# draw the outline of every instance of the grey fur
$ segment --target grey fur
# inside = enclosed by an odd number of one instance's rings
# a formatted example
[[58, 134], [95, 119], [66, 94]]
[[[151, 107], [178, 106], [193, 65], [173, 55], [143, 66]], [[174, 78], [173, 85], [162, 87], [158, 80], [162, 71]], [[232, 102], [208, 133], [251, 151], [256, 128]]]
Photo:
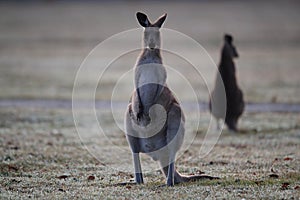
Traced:
[[137, 61], [135, 68], [135, 89], [129, 103], [125, 116], [125, 127], [127, 139], [132, 152], [135, 175], [135, 182], [139, 184], [143, 183], [143, 178], [140, 160], [139, 153], [145, 153], [160, 163], [163, 172], [167, 179], [167, 185], [172, 186], [175, 184], [192, 180], [207, 178], [211, 179], [215, 177], [203, 176], [184, 176], [179, 174], [175, 169], [175, 162], [176, 154], [182, 145], [184, 137], [184, 127], [185, 119], [181, 108], [171, 91], [166, 84], [167, 77], [165, 68], [162, 63], [162, 59], [160, 53], [160, 40], [159, 29], [166, 18], [166, 14], [161, 17], [153, 24], [151, 23], [146, 15], [142, 13], [137, 13], [137, 17], [140, 24], [145, 27], [144, 36], [144, 47], [142, 52]]
[[[230, 130], [235, 132], [238, 131], [237, 125], [239, 117], [241, 116], [244, 110], [245, 105], [243, 95], [243, 93], [238, 84], [236, 76], [236, 71], [235, 67], [234, 58], [237, 58], [238, 56], [237, 50], [233, 44], [233, 38], [230, 34], [225, 34], [224, 39], [224, 45], [222, 49], [221, 60], [218, 68], [219, 72], [219, 76], [217, 75], [215, 86], [214, 90], [212, 92], [210, 102], [210, 110], [212, 114], [216, 119], [218, 124], [219, 119], [224, 119], [225, 122]], [[224, 105], [224, 100], [226, 102]]]

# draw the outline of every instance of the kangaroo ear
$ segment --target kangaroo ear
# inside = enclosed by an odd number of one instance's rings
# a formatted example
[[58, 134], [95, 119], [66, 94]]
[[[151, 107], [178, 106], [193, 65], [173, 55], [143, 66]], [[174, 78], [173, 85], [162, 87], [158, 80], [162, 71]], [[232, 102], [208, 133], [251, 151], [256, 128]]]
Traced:
[[167, 16], [167, 13], [166, 13], [160, 17], [153, 25], [155, 27], [161, 28], [161, 27], [165, 20]]
[[147, 15], [143, 13], [139, 12], [138, 13], [137, 11], [136, 16], [139, 22], [142, 27], [149, 27], [151, 24], [149, 20], [148, 19]]

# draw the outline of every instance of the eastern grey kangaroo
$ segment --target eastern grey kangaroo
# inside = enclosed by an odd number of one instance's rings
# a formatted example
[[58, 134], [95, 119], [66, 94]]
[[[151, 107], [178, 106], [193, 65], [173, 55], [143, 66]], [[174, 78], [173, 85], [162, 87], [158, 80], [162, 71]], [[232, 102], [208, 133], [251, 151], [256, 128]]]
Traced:
[[[224, 45], [222, 49], [221, 60], [218, 68], [220, 75], [216, 79], [215, 87], [211, 95], [210, 104], [210, 111], [215, 117], [218, 123], [219, 119], [223, 118], [223, 120], [225, 116], [225, 122], [229, 129], [230, 130], [236, 132], [237, 130], [237, 123], [239, 118], [243, 112], [244, 106], [243, 94], [237, 83], [235, 71], [235, 65], [233, 59], [238, 57], [237, 51], [233, 43], [233, 38], [230, 34], [225, 34], [224, 39]], [[222, 81], [225, 89], [226, 103], [226, 108], [221, 107], [221, 101], [225, 99], [221, 96], [224, 95], [222, 84]], [[212, 105], [216, 107], [212, 110]], [[224, 112], [224, 108], [226, 111]]]
[[185, 117], [179, 104], [166, 84], [166, 80], [167, 76], [165, 67], [163, 66], [160, 51], [160, 29], [166, 18], [167, 14], [162, 15], [156, 22], [151, 23], [145, 14], [138, 12], [136, 16], [140, 25], [144, 28], [143, 45], [143, 49], [138, 59], [134, 70], [135, 72], [134, 83], [135, 89], [129, 103], [125, 116], [125, 127], [127, 139], [132, 152], [135, 176], [135, 183], [139, 184], [143, 184], [143, 178], [140, 160], [139, 153], [145, 153], [160, 163], [163, 172], [167, 179], [167, 185], [172, 186], [179, 183], [205, 178], [212, 179], [216, 177], [204, 176], [184, 176], [178, 173], [175, 168], [175, 157], [183, 142], [184, 136], [184, 129]]

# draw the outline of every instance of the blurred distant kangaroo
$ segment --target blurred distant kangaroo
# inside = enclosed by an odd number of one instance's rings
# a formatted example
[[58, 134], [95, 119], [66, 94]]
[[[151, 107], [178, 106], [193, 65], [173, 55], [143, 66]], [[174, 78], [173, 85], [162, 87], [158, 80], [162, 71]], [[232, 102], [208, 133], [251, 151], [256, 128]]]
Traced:
[[212, 179], [215, 177], [205, 176], [183, 176], [176, 171], [174, 165], [176, 154], [182, 145], [184, 137], [184, 126], [185, 120], [184, 115], [179, 104], [166, 84], [166, 80], [167, 76], [165, 67], [162, 64], [162, 60], [160, 52], [160, 34], [159, 30], [166, 19], [167, 13], [160, 17], [155, 23], [151, 23], [145, 14], [138, 12], [136, 16], [141, 26], [144, 27], [143, 49], [137, 61], [135, 68], [135, 75], [134, 79], [135, 89], [129, 103], [125, 116], [125, 124], [126, 136], [133, 155], [133, 159], [135, 175], [135, 183], [139, 184], [143, 184], [143, 178], [140, 160], [139, 153], [145, 153], [160, 163], [163, 172], [167, 179], [167, 185], [170, 186], [180, 183], [205, 178]]
[[[233, 38], [230, 34], [225, 34], [224, 39], [224, 45], [222, 49], [221, 59], [218, 70], [219, 70], [220, 76], [217, 76], [215, 87], [211, 95], [210, 104], [210, 110], [217, 120], [217, 125], [220, 118], [224, 118], [224, 114], [226, 114], [225, 118], [225, 122], [229, 129], [230, 130], [236, 132], [237, 130], [237, 123], [239, 118], [243, 112], [244, 106], [243, 94], [237, 83], [235, 71], [235, 65], [233, 59], [238, 57], [237, 51], [233, 43]], [[225, 90], [226, 102], [227, 100], [226, 106], [227, 108], [222, 108], [217, 106], [222, 104], [219, 102], [225, 99], [221, 97], [223, 88], [221, 83], [223, 82]], [[222, 110], [226, 109], [226, 110], [222, 116]], [[212, 110], [212, 105], [216, 107]], [[219, 79], [222, 78], [222, 80]]]

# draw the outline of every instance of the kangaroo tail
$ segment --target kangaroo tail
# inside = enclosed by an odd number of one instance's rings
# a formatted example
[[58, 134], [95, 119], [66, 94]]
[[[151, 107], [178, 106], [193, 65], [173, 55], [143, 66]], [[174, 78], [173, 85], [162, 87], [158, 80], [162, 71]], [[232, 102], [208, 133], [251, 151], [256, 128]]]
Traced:
[[225, 120], [225, 122], [227, 125], [229, 129], [230, 130], [236, 132], [238, 131], [237, 126], [237, 119], [235, 118], [233, 119], [229, 119]]
[[175, 177], [175, 184], [187, 182], [193, 182], [199, 180], [209, 180], [220, 179], [219, 177], [215, 177], [206, 175], [190, 175], [192, 176], [183, 175], [176, 171], [175, 174], [174, 179]]

